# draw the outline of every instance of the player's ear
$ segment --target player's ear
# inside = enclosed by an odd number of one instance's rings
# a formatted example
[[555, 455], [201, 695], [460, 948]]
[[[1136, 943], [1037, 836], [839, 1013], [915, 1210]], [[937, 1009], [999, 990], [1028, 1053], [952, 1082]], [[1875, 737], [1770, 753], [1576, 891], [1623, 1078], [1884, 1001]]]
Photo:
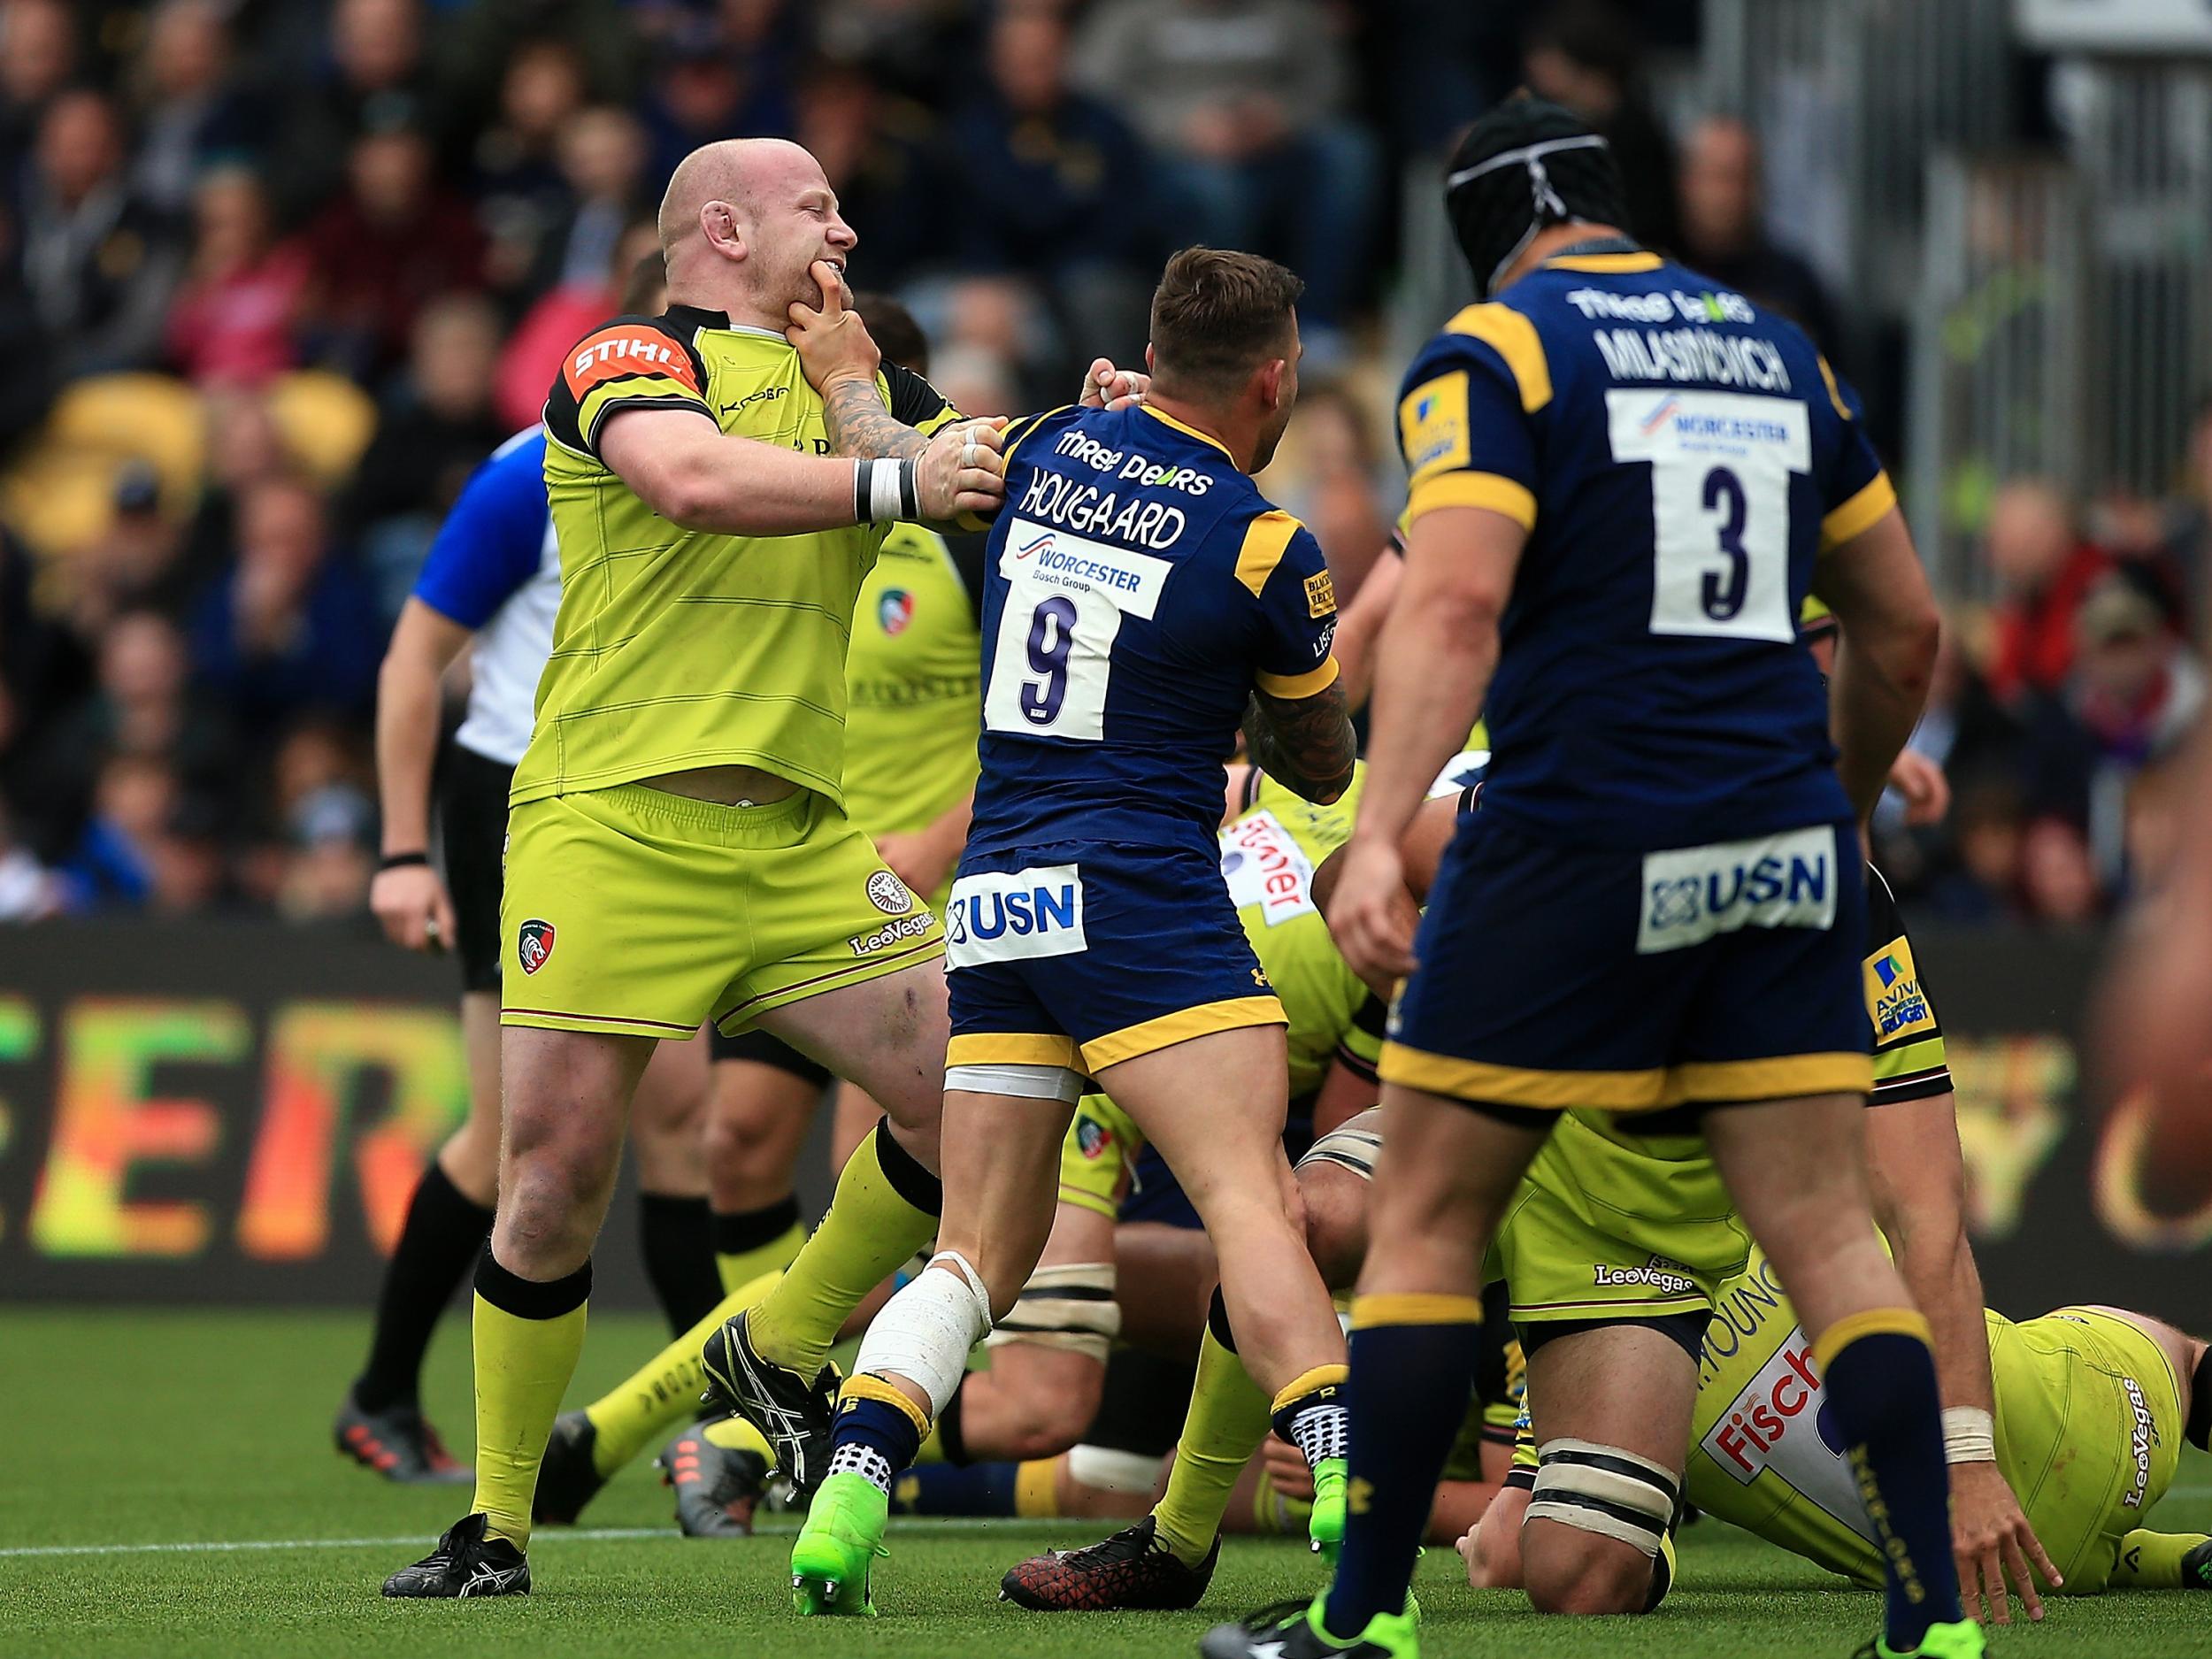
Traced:
[[1263, 406], [1271, 412], [1281, 407], [1284, 399], [1285, 381], [1288, 365], [1286, 358], [1272, 358], [1262, 365], [1256, 373], [1254, 383]]
[[1148, 341], [1144, 353], [1147, 371], [1148, 374], [1156, 373], [1155, 352], [1152, 345]]
[[726, 201], [715, 198], [703, 204], [699, 213], [703, 231], [710, 246], [726, 257], [742, 260], [748, 251], [734, 208]]

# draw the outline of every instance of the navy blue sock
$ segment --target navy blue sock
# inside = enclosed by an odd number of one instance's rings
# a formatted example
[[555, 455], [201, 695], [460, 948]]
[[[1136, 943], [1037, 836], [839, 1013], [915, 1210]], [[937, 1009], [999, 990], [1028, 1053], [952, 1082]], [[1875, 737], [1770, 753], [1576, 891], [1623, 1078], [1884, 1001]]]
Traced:
[[1884, 1309], [1855, 1315], [1832, 1326], [1814, 1346], [1813, 1359], [1823, 1378], [1833, 1423], [1885, 1555], [1887, 1597], [1884, 1639], [1893, 1652], [1916, 1650], [1931, 1623], [1956, 1621], [1962, 1616], [1951, 1542], [1947, 1471], [1941, 1430], [1939, 1394], [1926, 1321], [1909, 1309]]
[[1327, 1595], [1324, 1619], [1326, 1633], [1341, 1641], [1358, 1638], [1374, 1615], [1402, 1612], [1438, 1480], [1464, 1417], [1478, 1359], [1479, 1302], [1473, 1295], [1384, 1294], [1357, 1297], [1352, 1310], [1349, 1478], [1354, 1502], [1335, 1576]]
[[828, 1473], [859, 1473], [888, 1493], [893, 1478], [914, 1461], [924, 1436], [923, 1413], [895, 1388], [875, 1377], [864, 1373], [849, 1379], [841, 1393]]
[[946, 1463], [921, 1464], [896, 1477], [892, 1492], [894, 1511], [903, 1514], [967, 1517], [1014, 1517], [1018, 1512], [1016, 1504], [1017, 1463], [1003, 1461], [960, 1466]]

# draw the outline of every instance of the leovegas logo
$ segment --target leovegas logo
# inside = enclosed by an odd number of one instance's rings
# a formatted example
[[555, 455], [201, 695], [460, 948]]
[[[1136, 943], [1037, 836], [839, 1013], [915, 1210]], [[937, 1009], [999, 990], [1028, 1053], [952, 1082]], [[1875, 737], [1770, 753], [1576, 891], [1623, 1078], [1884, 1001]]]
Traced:
[[665, 374], [695, 394], [702, 390], [688, 355], [658, 332], [634, 326], [606, 328], [587, 338], [573, 353], [565, 369], [565, 380], [571, 393], [579, 397], [595, 386], [619, 376], [645, 373]]

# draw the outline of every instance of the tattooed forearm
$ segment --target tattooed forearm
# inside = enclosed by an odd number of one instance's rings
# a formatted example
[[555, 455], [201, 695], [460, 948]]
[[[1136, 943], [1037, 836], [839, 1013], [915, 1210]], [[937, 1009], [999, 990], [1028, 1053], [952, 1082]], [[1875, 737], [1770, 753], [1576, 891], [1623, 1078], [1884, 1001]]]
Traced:
[[873, 380], [846, 380], [834, 384], [823, 396], [826, 428], [834, 453], [858, 458], [902, 458], [918, 454], [927, 442], [926, 435], [900, 421], [887, 410]]
[[1356, 741], [1342, 687], [1332, 684], [1325, 691], [1305, 698], [1280, 699], [1256, 690], [1242, 722], [1248, 752], [1256, 764], [1303, 798], [1324, 805], [1338, 799], [1350, 784], [1356, 757]]

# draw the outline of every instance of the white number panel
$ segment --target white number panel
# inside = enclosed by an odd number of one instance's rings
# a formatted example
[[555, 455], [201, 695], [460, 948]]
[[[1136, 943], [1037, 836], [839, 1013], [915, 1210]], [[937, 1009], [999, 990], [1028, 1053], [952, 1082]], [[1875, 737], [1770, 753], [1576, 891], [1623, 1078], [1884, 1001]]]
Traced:
[[1789, 642], [1796, 637], [1788, 589], [1791, 476], [1810, 472], [1809, 419], [1803, 404], [1785, 399], [1699, 390], [1614, 390], [1606, 394], [1614, 460], [1650, 464], [1655, 556], [1650, 631], [1656, 634], [1717, 636]]
[[1002, 546], [999, 570], [1010, 585], [999, 620], [984, 718], [986, 729], [1097, 741], [1103, 736], [1103, 714], [1115, 643], [1125, 615], [1153, 617], [1171, 562], [1017, 518]]

